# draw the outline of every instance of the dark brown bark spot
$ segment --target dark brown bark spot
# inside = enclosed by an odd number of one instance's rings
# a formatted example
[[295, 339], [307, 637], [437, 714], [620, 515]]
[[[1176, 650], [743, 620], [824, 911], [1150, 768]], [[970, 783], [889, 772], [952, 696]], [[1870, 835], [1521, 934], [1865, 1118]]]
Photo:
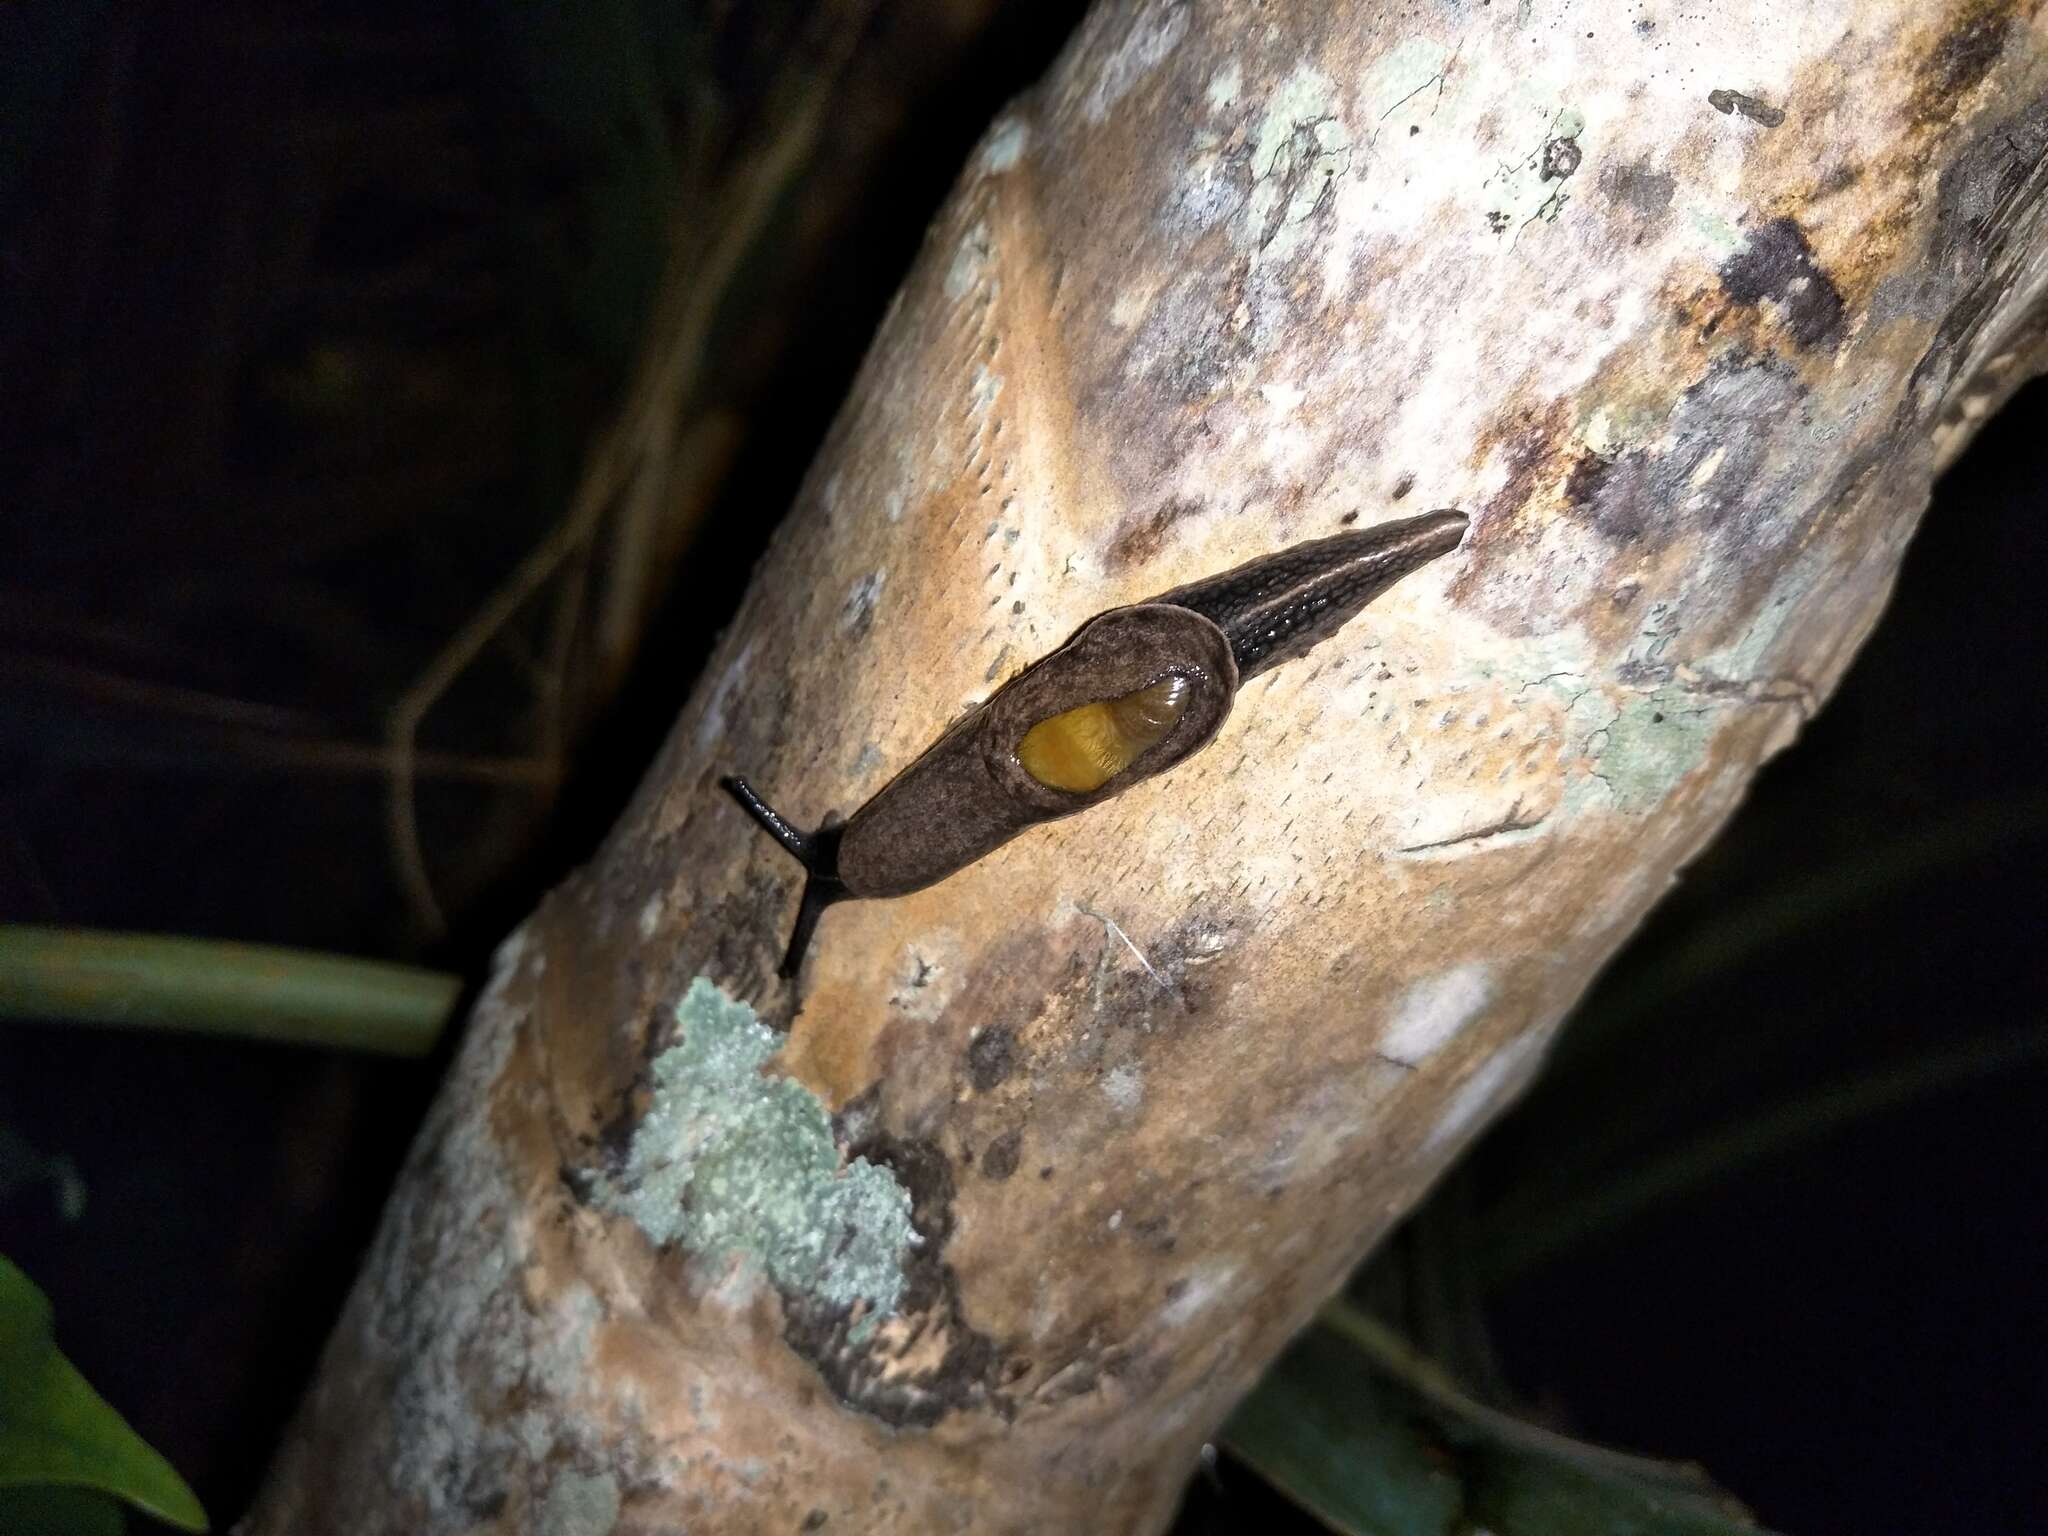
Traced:
[[1556, 401], [1540, 411], [1526, 407], [1515, 412], [1512, 423], [1500, 436], [1499, 446], [1507, 465], [1507, 476], [1499, 491], [1488, 501], [1486, 521], [1490, 523], [1512, 520], [1545, 486], [1554, 486], [1558, 467], [1556, 457], [1571, 428], [1561, 401]]
[[1917, 123], [1945, 123], [1953, 117], [1958, 99], [1984, 79], [2003, 52], [2012, 19], [2013, 6], [2009, 3], [1982, 3], [1967, 6], [1921, 64], [1910, 109]]
[[1906, 402], [1945, 391], [1956, 367], [1971, 351], [1982, 328], [2018, 278], [2020, 238], [2048, 194], [2048, 100], [2037, 100], [2020, 112], [1984, 129], [1940, 176], [1935, 227], [1923, 290], [1915, 302], [1920, 312], [1940, 315], [1940, 326], [1914, 374]]
[[1732, 114], [1742, 116], [1758, 123], [1765, 128], [1774, 128], [1784, 123], [1786, 112], [1754, 97], [1729, 89], [1717, 89], [1709, 92], [1708, 101], [1715, 109], [1725, 115]]
[[1725, 262], [1719, 271], [1723, 289], [1734, 302], [1754, 307], [1769, 299], [1784, 310], [1786, 327], [1799, 346], [1838, 345], [1844, 330], [1845, 305], [1841, 293], [1817, 261], [1805, 234], [1795, 219], [1780, 216], [1753, 232], [1746, 246]]
[[1542, 152], [1539, 169], [1540, 179], [1544, 181], [1563, 180], [1573, 175], [1581, 163], [1583, 152], [1575, 139], [1559, 137], [1547, 141]]
[[1654, 170], [1646, 160], [1606, 167], [1597, 181], [1598, 189], [1623, 207], [1646, 221], [1661, 219], [1668, 211], [1675, 196], [1676, 178], [1672, 173]]
[[1592, 501], [1612, 467], [1612, 461], [1586, 449], [1575, 460], [1567, 476], [1565, 490], [1567, 499], [1573, 506], [1583, 506]]
[[1022, 1135], [1021, 1129], [1013, 1129], [1000, 1135], [988, 1145], [982, 1157], [981, 1165], [984, 1176], [993, 1181], [1007, 1180], [1015, 1173], [1020, 1158]]
[[1632, 449], [1616, 456], [1595, 473], [1575, 465], [1567, 484], [1576, 479], [1586, 493], [1583, 505], [1592, 527], [1614, 542], [1626, 544], [1682, 515], [1711, 535], [1717, 556], [1743, 567], [1775, 558], [1771, 510], [1796, 488], [1774, 477], [1766, 446], [1775, 424], [1800, 415], [1807, 395], [1795, 372], [1778, 359], [1730, 352], [1683, 393], [1666, 426], [1660, 452]]
[[978, 1092], [986, 1093], [997, 1087], [1011, 1076], [1016, 1067], [1014, 1031], [1008, 1024], [994, 1024], [980, 1031], [969, 1044], [967, 1056], [970, 1081]]
[[1106, 551], [1106, 563], [1112, 570], [1149, 562], [1158, 555], [1174, 525], [1181, 520], [1202, 510], [1200, 503], [1187, 498], [1169, 498], [1145, 516], [1127, 526], [1117, 534]]

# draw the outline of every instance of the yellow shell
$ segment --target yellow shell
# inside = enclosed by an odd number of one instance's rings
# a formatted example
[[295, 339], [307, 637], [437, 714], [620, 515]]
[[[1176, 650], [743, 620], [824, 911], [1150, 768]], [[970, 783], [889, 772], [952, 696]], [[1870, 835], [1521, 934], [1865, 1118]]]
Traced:
[[1188, 704], [1189, 684], [1185, 677], [1170, 675], [1121, 697], [1085, 703], [1039, 722], [1026, 733], [1017, 748], [1017, 757], [1032, 778], [1047, 787], [1079, 793], [1092, 792], [1127, 767], [1141, 754], [1164, 738], [1180, 720]]

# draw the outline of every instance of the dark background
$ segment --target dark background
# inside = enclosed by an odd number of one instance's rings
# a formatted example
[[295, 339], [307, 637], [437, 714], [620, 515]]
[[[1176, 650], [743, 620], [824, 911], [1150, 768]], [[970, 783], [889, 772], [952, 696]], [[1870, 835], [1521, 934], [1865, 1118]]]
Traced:
[[[478, 972], [490, 943], [603, 835], [659, 739], [805, 465], [928, 218], [992, 112], [1046, 68], [1081, 7], [988, 0], [669, 6], [619, 2], [565, 19], [528, 7], [0, 7], [0, 920], [273, 940]], [[1819, 1534], [2041, 1528], [2043, 1389], [2042, 861], [2048, 806], [2040, 746], [2044, 387], [2023, 392], [1940, 486], [1886, 618], [1841, 690], [1586, 1003], [1544, 1085], [1468, 1161], [1456, 1188], [1507, 1395], [1589, 1438], [1702, 1462], [1779, 1530]], [[441, 1065], [70, 1028], [0, 1025], [0, 1131], [78, 1165], [88, 1200], [71, 1221], [41, 1185], [0, 1196], [0, 1246], [53, 1296], [62, 1346], [109, 1399], [190, 1477], [220, 1525], [244, 1506], [313, 1362]], [[693, 536], [630, 673], [607, 679], [574, 604], [536, 602], [428, 716], [418, 808], [444, 927], [412, 903], [387, 849], [383, 730], [393, 705], [444, 641], [556, 524], [650, 324], [672, 231], [711, 217], [805, 88], [834, 92], [829, 134], [769, 217], [783, 266], [747, 266], [688, 412], [721, 447]], [[1651, 1200], [1556, 1239], [1560, 1209], [1706, 1136], [1718, 1150]], [[1191, 1497], [1187, 1531], [1238, 1530], [1277, 1504], [1228, 1459]], [[1889, 1089], [1837, 1123], [1838, 1086], [1876, 1077]], [[1532, 1229], [1555, 1240], [1507, 1262]]]

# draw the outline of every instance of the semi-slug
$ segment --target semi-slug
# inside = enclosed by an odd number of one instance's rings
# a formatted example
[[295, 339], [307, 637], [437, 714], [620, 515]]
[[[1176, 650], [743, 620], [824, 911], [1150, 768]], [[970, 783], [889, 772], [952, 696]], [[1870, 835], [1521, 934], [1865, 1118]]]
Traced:
[[1459, 545], [1468, 525], [1465, 515], [1447, 509], [1303, 543], [1134, 605], [1109, 610], [1086, 622], [1066, 643], [1022, 672], [956, 723], [843, 823], [829, 815], [815, 832], [799, 832], [736, 776], [719, 782], [806, 871], [807, 879], [780, 975], [795, 976], [822, 911], [840, 900], [899, 896], [929, 886], [984, 856], [1032, 825], [1083, 810], [1179, 763], [1216, 736], [1242, 683], [1324, 641], [1397, 580]]

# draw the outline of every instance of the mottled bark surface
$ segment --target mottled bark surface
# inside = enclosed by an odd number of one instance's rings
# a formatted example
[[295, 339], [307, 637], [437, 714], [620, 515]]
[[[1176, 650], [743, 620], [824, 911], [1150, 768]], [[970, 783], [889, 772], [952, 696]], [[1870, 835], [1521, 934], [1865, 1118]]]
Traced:
[[[1879, 612], [1935, 470], [2043, 354], [2048, 57], [2038, 5], [1731, 1], [1694, 12], [1525, 2], [1487, 6], [1103, 6], [1044, 85], [994, 125], [937, 224], [812, 475], [640, 797], [600, 857], [510, 943], [250, 1531], [1159, 1531], [1205, 1435], [1345, 1273], [1533, 1072], [1571, 1001], [1833, 685]], [[931, 891], [830, 911], [799, 986], [774, 978], [799, 873], [715, 788], [738, 769], [800, 823], [856, 807], [966, 706], [1095, 614], [1297, 540], [1435, 505], [1473, 514], [1466, 548], [1409, 580], [1316, 654], [1253, 682], [1210, 749], [1085, 816], [1035, 830]]]

